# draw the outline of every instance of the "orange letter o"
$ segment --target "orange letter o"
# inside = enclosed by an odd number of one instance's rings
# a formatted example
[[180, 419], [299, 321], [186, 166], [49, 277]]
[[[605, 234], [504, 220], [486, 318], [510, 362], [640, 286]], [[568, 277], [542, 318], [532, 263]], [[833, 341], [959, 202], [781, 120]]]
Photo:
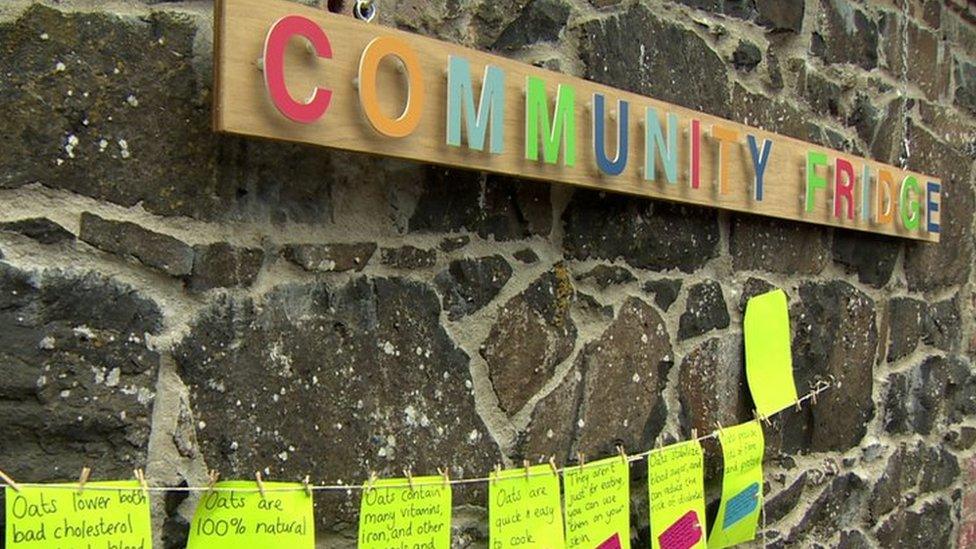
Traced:
[[[384, 135], [392, 137], [404, 137], [413, 132], [419, 124], [424, 106], [424, 90], [422, 72], [419, 60], [414, 51], [403, 41], [390, 35], [373, 39], [364, 49], [360, 60], [358, 81], [361, 106], [367, 118], [375, 130]], [[395, 119], [388, 118], [381, 110], [377, 95], [376, 84], [377, 69], [382, 59], [388, 55], [395, 55], [404, 64], [408, 82], [408, 93], [406, 105], [401, 115]]]

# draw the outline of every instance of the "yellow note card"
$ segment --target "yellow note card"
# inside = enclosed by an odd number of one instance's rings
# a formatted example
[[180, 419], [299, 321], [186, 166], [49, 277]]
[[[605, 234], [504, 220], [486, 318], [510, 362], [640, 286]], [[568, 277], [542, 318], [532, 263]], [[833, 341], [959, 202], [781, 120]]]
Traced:
[[489, 544], [491, 549], [525, 548], [538, 549], [564, 549], [564, 540], [559, 478], [547, 465], [507, 470], [492, 474], [489, 484]]
[[314, 543], [313, 498], [306, 493], [303, 485], [298, 483], [263, 482], [265, 493], [264, 498], [257, 490], [257, 483], [249, 481], [223, 481], [216, 484], [213, 490], [202, 494], [191, 525], [187, 549], [241, 549], [247, 547], [260, 547], [264, 549], [313, 549]]
[[19, 492], [7, 486], [5, 493], [6, 547], [10, 549], [29, 549], [82, 547], [151, 549], [152, 540], [149, 498], [137, 481], [88, 482], [82, 492], [77, 491], [77, 485], [22, 486]]
[[648, 457], [649, 496], [652, 549], [685, 549], [705, 547], [704, 458], [702, 447], [698, 441], [692, 440], [651, 452]]
[[361, 498], [358, 539], [358, 549], [450, 549], [452, 498], [451, 488], [442, 477], [414, 477], [411, 488], [408, 479], [380, 479], [363, 491]]
[[613, 457], [576, 467], [567, 468], [563, 473], [564, 487], [567, 549], [630, 549], [629, 463], [620, 457]]
[[718, 512], [708, 540], [708, 548], [723, 548], [754, 539], [759, 514], [762, 503], [762, 463], [764, 452], [764, 439], [761, 425], [757, 420], [719, 431], [719, 435], [723, 456], [723, 472], [722, 495]]
[[763, 416], [770, 416], [794, 404], [797, 399], [797, 392], [794, 380], [792, 363], [789, 316], [786, 295], [782, 290], [776, 290], [750, 299], [747, 304], [744, 320], [745, 354], [747, 381], [758, 412]]

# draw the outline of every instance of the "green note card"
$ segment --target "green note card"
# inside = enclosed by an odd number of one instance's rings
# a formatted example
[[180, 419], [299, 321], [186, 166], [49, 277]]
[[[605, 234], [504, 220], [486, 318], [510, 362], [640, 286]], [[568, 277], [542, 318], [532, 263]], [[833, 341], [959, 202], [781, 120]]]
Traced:
[[213, 490], [202, 494], [194, 515], [189, 534], [188, 549], [241, 549], [247, 547], [260, 547], [264, 549], [313, 549], [315, 542], [313, 508], [313, 498], [307, 494], [302, 484], [296, 483], [264, 482], [265, 497], [257, 492], [257, 483], [250, 481], [225, 481], [216, 483]]
[[137, 481], [89, 482], [81, 493], [77, 489], [77, 485], [22, 486], [19, 492], [7, 487], [5, 491], [6, 545], [7, 549], [46, 549], [62, 547], [151, 549], [152, 540], [149, 498]]
[[371, 487], [364, 490], [361, 498], [358, 539], [358, 549], [450, 549], [451, 531], [452, 490], [442, 477], [414, 477], [412, 489], [407, 479], [384, 479], [374, 482]]
[[559, 478], [547, 465], [529, 467], [528, 475], [525, 468], [513, 469], [492, 473], [489, 485], [489, 543], [491, 549], [525, 548], [538, 549], [564, 549], [564, 541]]
[[744, 320], [745, 354], [747, 381], [758, 412], [763, 416], [770, 416], [794, 404], [797, 399], [797, 393], [793, 375], [789, 318], [786, 294], [780, 289], [750, 299], [747, 304]]
[[612, 547], [616, 549], [630, 549], [629, 464], [620, 457], [613, 457], [576, 467], [567, 468], [563, 472], [566, 526], [566, 549], [593, 549], [597, 547]]
[[708, 548], [723, 548], [754, 539], [759, 515], [762, 503], [762, 463], [764, 452], [764, 440], [761, 425], [757, 420], [722, 430], [718, 435], [722, 447], [724, 467], [723, 472], [722, 496], [717, 516], [708, 540]]
[[705, 547], [704, 458], [702, 447], [698, 441], [692, 440], [653, 451], [648, 456], [649, 497], [652, 549], [688, 549]]

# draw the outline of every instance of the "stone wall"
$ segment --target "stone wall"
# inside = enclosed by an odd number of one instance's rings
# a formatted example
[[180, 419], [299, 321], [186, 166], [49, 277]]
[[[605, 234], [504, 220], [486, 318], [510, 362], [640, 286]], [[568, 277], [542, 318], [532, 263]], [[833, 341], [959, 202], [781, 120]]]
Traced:
[[[72, 478], [87, 463], [97, 478], [124, 477], [145, 466], [154, 485], [200, 485], [208, 467], [245, 478], [260, 470], [273, 479], [359, 483], [371, 470], [387, 476], [450, 465], [452, 476], [479, 476], [494, 465], [554, 455], [561, 464], [611, 453], [616, 442], [633, 451], [750, 418], [742, 364], [742, 311], [747, 297], [779, 286], [790, 298], [795, 368], [801, 392], [832, 375], [836, 385], [813, 406], [783, 414], [767, 430], [765, 541], [773, 546], [944, 547], [975, 537], [976, 411], [973, 272], [976, 133], [976, 15], [956, 0], [681, 0], [379, 0], [380, 23], [490, 51], [811, 141], [944, 177], [942, 244], [932, 245], [320, 149], [214, 135], [211, 131], [211, 5], [207, 2], [141, 3], [131, 0], [38, 4], [14, 0], [0, 6], [0, 466], [23, 482]], [[317, 494], [317, 520], [323, 547], [352, 546], [357, 497]], [[486, 533], [485, 488], [471, 485], [455, 490], [457, 546], [483, 546]], [[195, 500], [171, 496], [154, 501], [160, 543], [180, 547]], [[647, 545], [646, 471], [635, 465], [634, 536]], [[721, 486], [715, 446], [709, 449], [708, 495], [714, 500]]]

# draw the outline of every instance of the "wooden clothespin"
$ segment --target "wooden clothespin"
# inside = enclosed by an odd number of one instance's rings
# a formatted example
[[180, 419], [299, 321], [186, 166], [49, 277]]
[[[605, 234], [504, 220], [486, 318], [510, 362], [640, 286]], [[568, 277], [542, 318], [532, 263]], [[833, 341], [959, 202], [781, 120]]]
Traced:
[[693, 440], [697, 441], [699, 438], [697, 428], [692, 428], [691, 432], [692, 436], [692, 440]]
[[617, 448], [619, 454], [625, 466], [629, 463], [628, 457], [625, 452], [624, 446], [622, 444], [618, 444], [616, 448]]
[[795, 403], [795, 408], [797, 412], [801, 412], [802, 410], [802, 399], [798, 398]]
[[145, 477], [143, 470], [140, 468], [138, 468], [133, 471], [135, 477], [139, 483], [145, 493], [148, 494], [148, 484]]
[[438, 468], [438, 473], [442, 476], [443, 480], [443, 487], [446, 488], [450, 485], [450, 480], [448, 468]]
[[367, 482], [367, 490], [372, 490], [374, 485], [374, 484], [378, 478], [378, 476], [376, 472], [375, 471], [371, 471]]
[[408, 481], [408, 485], [411, 491], [415, 489], [411, 470], [408, 468], [403, 470], [403, 472]]
[[586, 458], [585, 454], [579, 451], [577, 451], [577, 458], [579, 465], [580, 469], [582, 470], [585, 465], [586, 459], [584, 458]]
[[820, 389], [820, 382], [818, 382], [815, 387], [812, 393], [811, 394], [811, 400], [813, 405], [817, 405], [817, 395]]
[[208, 472], [208, 491], [213, 491], [216, 483], [218, 482], [220, 474], [217, 470], [213, 469]]
[[255, 478], [259, 493], [261, 498], [265, 500], [265, 493], [263, 481], [260, 471], [255, 472]]
[[771, 425], [768, 419], [757, 411], [759, 410], [753, 410], [754, 420], [762, 426], [762, 424]]
[[20, 492], [21, 489], [18, 483], [16, 482], [9, 476], [0, 469], [0, 479], [1, 479], [16, 492]]
[[79, 482], [78, 491], [80, 494], [83, 490], [85, 485], [89, 479], [92, 470], [88, 467], [83, 467], [79, 476]]
[[499, 479], [501, 471], [501, 465], [496, 463], [494, 472], [494, 476], [492, 479], [492, 483], [494, 483]]
[[716, 421], [717, 429], [718, 434], [721, 435], [724, 433], [724, 430], [720, 422], [718, 421]]
[[548, 461], [548, 462], [552, 471], [554, 475], [558, 477], [559, 472], [555, 461], [555, 457], [551, 455]]
[[306, 495], [309, 497], [313, 497], [313, 493], [310, 481], [310, 476], [306, 475], [303, 480], [303, 483]]
[[527, 481], [529, 480], [531, 463], [528, 459], [524, 459], [523, 464], [525, 472], [525, 477]]

